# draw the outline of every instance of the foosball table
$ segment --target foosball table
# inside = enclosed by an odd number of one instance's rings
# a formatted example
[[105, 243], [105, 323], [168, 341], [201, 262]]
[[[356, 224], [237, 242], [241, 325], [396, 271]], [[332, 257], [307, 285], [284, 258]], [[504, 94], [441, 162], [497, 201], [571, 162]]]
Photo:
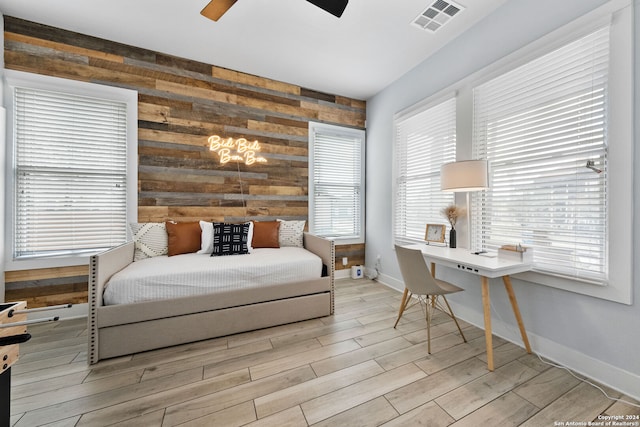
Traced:
[[8, 426], [10, 418], [11, 367], [19, 359], [19, 344], [26, 342], [32, 337], [27, 331], [27, 325], [60, 320], [58, 316], [32, 320], [27, 320], [27, 315], [34, 312], [58, 309], [63, 308], [70, 308], [71, 304], [30, 309], [26, 309], [26, 302], [22, 301], [18, 302], [0, 303], [0, 421], [0, 426]]

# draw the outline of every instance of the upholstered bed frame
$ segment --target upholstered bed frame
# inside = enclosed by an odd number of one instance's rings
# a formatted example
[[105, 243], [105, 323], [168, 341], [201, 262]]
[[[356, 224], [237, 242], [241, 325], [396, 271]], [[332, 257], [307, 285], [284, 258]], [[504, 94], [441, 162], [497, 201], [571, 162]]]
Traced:
[[134, 261], [134, 243], [130, 242], [91, 257], [89, 284], [89, 307], [88, 326], [89, 332], [88, 363], [93, 364], [103, 359], [264, 328], [334, 314], [334, 269], [335, 251], [333, 241], [304, 233], [304, 247], [319, 256], [327, 268], [327, 276], [302, 282], [285, 283], [257, 289], [234, 290], [229, 292], [119, 305], [104, 306], [102, 298], [104, 287], [110, 277]]

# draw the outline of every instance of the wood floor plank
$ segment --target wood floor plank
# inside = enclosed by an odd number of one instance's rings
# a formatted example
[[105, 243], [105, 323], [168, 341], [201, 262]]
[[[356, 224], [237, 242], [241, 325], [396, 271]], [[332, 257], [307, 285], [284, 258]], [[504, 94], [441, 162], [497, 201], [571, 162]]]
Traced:
[[[153, 357], [126, 359], [118, 363], [114, 363], [107, 365], [101, 365], [92, 369], [87, 381], [92, 381], [129, 370], [137, 370], [141, 368], [145, 368], [152, 369], [159, 364], [162, 367], [169, 365], [179, 368], [188, 364], [186, 361], [193, 359], [210, 363], [217, 361], [221, 361], [271, 348], [271, 344], [266, 340], [261, 343], [242, 347], [231, 350], [226, 348], [226, 343], [218, 345], [214, 345], [213, 348], [185, 348], [169, 356], [159, 358]], [[192, 363], [189, 368], [182, 369], [185, 370], [195, 367], [202, 366], [202, 363]]]
[[320, 361], [311, 363], [311, 366], [318, 376], [322, 376], [373, 359], [410, 346], [412, 344], [402, 337], [398, 337], [387, 341], [364, 348], [359, 347], [353, 351], [330, 357]]
[[115, 423], [110, 425], [110, 427], [122, 427], [145, 426], [161, 426], [164, 415], [164, 408], [135, 418], [120, 422]]
[[470, 382], [487, 374], [486, 364], [476, 358], [470, 358], [458, 364], [414, 382], [406, 385], [384, 395], [399, 413], [403, 414], [429, 402]]
[[428, 427], [445, 427], [450, 425], [454, 420], [441, 408], [432, 401], [431, 401], [412, 410], [382, 425], [382, 426], [387, 427], [425, 426]]
[[[48, 350], [44, 351], [29, 352], [25, 352], [25, 349], [22, 349], [20, 359], [23, 363], [40, 361], [48, 359], [55, 357], [66, 355], [76, 355], [81, 352], [85, 352], [87, 348], [87, 342], [83, 342], [78, 344], [70, 346], [58, 347], [52, 348]], [[83, 340], [86, 341], [86, 338]]]
[[253, 403], [250, 400], [222, 410], [206, 416], [204, 416], [179, 425], [182, 427], [208, 427], [215, 426], [234, 427], [248, 424], [256, 420], [256, 417]]
[[78, 419], [79, 421], [80, 416], [74, 416], [76, 417], [72, 417], [65, 419], [57, 421], [51, 423], [41, 424], [40, 427], [75, 427], [77, 424]]
[[[32, 383], [36, 383], [40, 381], [59, 377], [81, 372], [85, 373], [88, 371], [86, 363], [78, 362], [79, 363], [74, 362], [66, 365], [61, 365], [41, 370], [36, 370], [21, 374], [12, 373], [12, 385], [18, 386]], [[19, 363], [14, 365], [14, 367], [19, 366]]]
[[82, 383], [89, 373], [90, 371], [86, 370], [67, 375], [20, 385], [12, 385], [11, 395], [12, 401], [30, 396], [55, 390], [64, 389]]
[[262, 418], [286, 409], [300, 404], [317, 397], [324, 395], [383, 373], [384, 371], [378, 364], [371, 360], [363, 363], [313, 379], [303, 383], [256, 398], [255, 403], [258, 418]]
[[523, 427], [538, 427], [544, 425], [554, 425], [555, 422], [567, 422], [567, 421], [588, 423], [596, 418], [600, 414], [604, 412], [613, 402], [605, 397], [600, 391], [585, 383], [581, 383], [520, 425]]
[[[514, 344], [509, 342], [499, 345], [494, 343], [493, 353], [494, 363], [494, 367], [498, 367], [502, 366], [527, 354], [525, 349]], [[480, 359], [486, 361], [487, 359], [486, 352], [478, 356]]]
[[322, 326], [306, 328], [295, 333], [274, 337], [270, 339], [274, 348], [293, 344], [299, 342], [338, 332], [347, 329], [362, 325], [358, 320], [350, 319], [343, 322], [334, 323], [329, 325], [322, 324]]
[[539, 408], [543, 408], [579, 384], [581, 382], [562, 369], [552, 368], [540, 374], [514, 389], [515, 393], [533, 404]]
[[348, 340], [334, 344], [323, 346], [319, 348], [283, 357], [282, 358], [252, 366], [250, 370], [252, 380], [259, 379], [301, 366], [356, 350], [361, 348], [354, 340]]
[[343, 388], [334, 392], [312, 399], [302, 404], [301, 407], [309, 424], [313, 424], [331, 417], [339, 413], [361, 404], [425, 377], [427, 375], [413, 364], [407, 364], [396, 369], [381, 374], [377, 376]]
[[202, 378], [202, 368], [197, 368], [190, 371], [184, 371], [174, 375], [133, 385], [122, 389], [114, 389], [110, 391], [84, 397], [60, 404], [43, 408], [26, 413], [17, 423], [17, 427], [38, 425], [47, 422], [61, 420], [72, 416], [90, 413], [97, 410], [144, 396], [153, 395], [163, 391], [198, 381]]
[[[429, 357], [428, 348], [428, 343], [425, 341], [404, 349], [376, 358], [376, 360], [385, 370], [389, 370], [405, 364], [419, 361]], [[436, 354], [443, 350], [461, 343], [462, 339], [459, 335], [449, 334], [444, 336], [438, 337], [431, 340], [431, 346], [432, 354]]]
[[247, 427], [296, 427], [307, 426], [307, 423], [301, 408], [298, 406], [293, 407], [257, 421], [247, 424]]
[[172, 426], [196, 419], [256, 398], [317, 378], [309, 366], [305, 366], [251, 382], [225, 390], [200, 396], [176, 405], [171, 405], [167, 407], [165, 418], [163, 425]]
[[61, 366], [65, 366], [71, 363], [76, 358], [77, 354], [69, 354], [30, 362], [25, 362], [15, 366], [12, 370], [15, 375], [19, 375], [36, 371], [42, 370], [46, 370], [52, 367]]
[[455, 419], [458, 420], [474, 411], [512, 389], [518, 385], [523, 383], [538, 374], [537, 371], [527, 367], [517, 361], [513, 361], [467, 384], [465, 387], [454, 390], [436, 399], [436, 403], [440, 406]]
[[516, 427], [540, 410], [539, 409], [514, 393], [509, 392], [492, 401], [458, 421], [452, 424], [451, 427], [476, 427], [481, 425], [507, 427]]
[[268, 340], [263, 340], [254, 343], [228, 349], [219, 350], [219, 351], [203, 353], [196, 355], [182, 358], [178, 361], [173, 360], [163, 363], [150, 366], [147, 366], [143, 379], [145, 381], [150, 379], [173, 374], [180, 371], [202, 366], [226, 362], [230, 360], [235, 360], [240, 357], [244, 357], [265, 351], [272, 350], [272, 346]]
[[[431, 340], [449, 334], [456, 334], [460, 337], [459, 332], [456, 326], [453, 322], [449, 322], [446, 318], [441, 321], [444, 323], [436, 324], [432, 324], [431, 331]], [[425, 342], [428, 338], [428, 336], [425, 329], [419, 329], [411, 333], [403, 335], [405, 339], [409, 341], [414, 344]], [[464, 342], [461, 337], [460, 338], [460, 342]]]
[[354, 338], [359, 345], [365, 347], [383, 342], [390, 339], [397, 338], [418, 330], [424, 331], [425, 325], [423, 318], [412, 322], [399, 324], [397, 328], [392, 327], [378, 331], [359, 336]]
[[383, 396], [372, 400], [345, 411], [313, 425], [315, 427], [341, 427], [345, 426], [356, 427], [376, 427], [398, 416], [398, 414]]
[[616, 402], [604, 412], [605, 415], [616, 416], [635, 415], [640, 416], [640, 401], [635, 400], [627, 396], [621, 396], [620, 399], [625, 401], [620, 401]]
[[[429, 374], [431, 374], [447, 368], [468, 359], [479, 355], [486, 352], [486, 344], [484, 336], [484, 331], [476, 328], [467, 333], [465, 330], [465, 336], [469, 342], [465, 343], [460, 343], [442, 351], [435, 351], [424, 359], [416, 362], [419, 367]], [[494, 336], [494, 342], [497, 340]]]
[[144, 371], [142, 369], [137, 371], [127, 372], [121, 375], [109, 377], [104, 379], [65, 387], [62, 394], [58, 389], [12, 400], [12, 410], [20, 412], [32, 411], [37, 409], [70, 401], [80, 398], [105, 392], [138, 383]]
[[320, 319], [313, 319], [284, 325], [268, 328], [255, 331], [247, 332], [227, 337], [229, 348], [250, 344], [259, 341], [285, 336], [309, 329], [309, 328], [320, 327], [324, 325]]
[[268, 349], [260, 352], [254, 353], [223, 361], [219, 361], [212, 363], [208, 363], [204, 365], [204, 379], [208, 378], [237, 370], [271, 362], [278, 359], [322, 347], [316, 339], [310, 339], [302, 342], [295, 343], [291, 345]]
[[132, 395], [127, 399], [93, 411], [83, 415], [77, 426], [103, 426], [113, 422], [119, 422], [139, 417], [164, 408], [168, 405], [178, 405], [190, 400], [194, 397], [209, 393], [214, 393], [221, 390], [227, 390], [236, 386], [251, 383], [247, 370], [243, 370], [210, 379], [199, 381], [195, 381], [176, 387], [169, 388], [155, 393], [140, 396]]

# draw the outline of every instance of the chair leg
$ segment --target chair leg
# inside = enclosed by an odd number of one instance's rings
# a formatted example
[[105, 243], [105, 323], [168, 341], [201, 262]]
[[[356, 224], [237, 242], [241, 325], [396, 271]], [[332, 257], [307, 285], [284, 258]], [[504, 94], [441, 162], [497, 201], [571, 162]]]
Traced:
[[460, 327], [456, 317], [453, 312], [445, 296], [443, 294], [442, 297], [444, 300], [448, 310], [458, 329], [463, 339], [463, 342], [467, 343], [467, 341]]
[[405, 288], [402, 298], [401, 302], [397, 319], [394, 325], [394, 329], [395, 329], [407, 306], [410, 299], [410, 297], [409, 292], [407, 288]]
[[431, 354], [431, 332], [430, 330], [431, 326], [431, 322], [433, 311], [438, 296], [431, 296], [431, 304], [429, 304], [429, 297], [427, 294], [426, 299], [425, 309], [426, 311], [427, 333], [428, 339], [428, 354]]

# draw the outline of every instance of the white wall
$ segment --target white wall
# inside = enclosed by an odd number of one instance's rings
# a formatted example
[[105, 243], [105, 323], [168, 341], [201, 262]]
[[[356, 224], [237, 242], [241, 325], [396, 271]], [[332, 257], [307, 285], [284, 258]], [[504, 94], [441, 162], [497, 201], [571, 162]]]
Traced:
[[[401, 278], [392, 247], [392, 174], [393, 114], [445, 88], [603, 4], [605, 0], [565, 0], [561, 2], [550, 0], [510, 0], [492, 14], [371, 99], [367, 102], [367, 205], [366, 266], [374, 267], [377, 256], [381, 256], [380, 281], [401, 289]], [[639, 399], [640, 397], [640, 303], [629, 306], [526, 282], [514, 280], [514, 286], [533, 350]], [[479, 277], [440, 267], [438, 276], [464, 287], [466, 291], [450, 298], [458, 315], [469, 322], [483, 326]], [[491, 292], [493, 325], [495, 333], [517, 343], [521, 340], [502, 283], [492, 281]], [[640, 222], [640, 148], [634, 152], [634, 225]], [[640, 0], [634, 0], [634, 23], [635, 85], [639, 86], [640, 46], [637, 24], [640, 20]], [[640, 123], [640, 88], [636, 88], [634, 96], [635, 123]], [[640, 241], [640, 226], [632, 229], [635, 260]], [[634, 295], [639, 293], [640, 264], [634, 265]], [[640, 126], [636, 126], [634, 148], [640, 140]]]

